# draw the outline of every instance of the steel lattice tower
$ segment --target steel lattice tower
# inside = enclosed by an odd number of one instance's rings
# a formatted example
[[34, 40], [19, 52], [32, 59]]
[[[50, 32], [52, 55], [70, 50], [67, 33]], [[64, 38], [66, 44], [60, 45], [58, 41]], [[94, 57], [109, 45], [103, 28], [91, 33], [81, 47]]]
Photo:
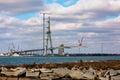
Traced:
[[[47, 33], [46, 38], [46, 42], [45, 51], [44, 55], [46, 55], [48, 50], [50, 50], [52, 55], [53, 55], [53, 51], [52, 40], [50, 27], [50, 17], [48, 17], [48, 19], [47, 24], [48, 22], [47, 30], [46, 35]], [[51, 48], [48, 48], [49, 47]]]

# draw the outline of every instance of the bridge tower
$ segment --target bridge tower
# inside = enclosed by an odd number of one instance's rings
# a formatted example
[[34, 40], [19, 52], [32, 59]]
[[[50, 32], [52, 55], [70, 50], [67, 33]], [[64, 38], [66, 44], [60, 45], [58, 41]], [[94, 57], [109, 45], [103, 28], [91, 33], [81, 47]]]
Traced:
[[45, 52], [45, 15], [48, 13], [39, 13], [43, 15], [43, 55]]
[[64, 50], [64, 44], [61, 44], [58, 49], [58, 54], [62, 56], [64, 56], [65, 55]]
[[[48, 49], [50, 50], [52, 55], [53, 55], [53, 51], [52, 40], [51, 34], [50, 23], [50, 17], [48, 17], [48, 19], [47, 24], [48, 22], [47, 30], [46, 35], [47, 33], [46, 38], [46, 44], [44, 54], [45, 56], [47, 53]], [[48, 48], [48, 47], [49, 47], [50, 48]]]

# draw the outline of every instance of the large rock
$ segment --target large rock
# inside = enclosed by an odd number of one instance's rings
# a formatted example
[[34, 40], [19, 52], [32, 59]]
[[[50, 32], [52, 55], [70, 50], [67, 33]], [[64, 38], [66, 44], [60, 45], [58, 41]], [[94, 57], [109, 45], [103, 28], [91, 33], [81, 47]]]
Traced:
[[111, 80], [120, 80], [120, 75], [116, 75], [118, 76], [113, 76], [112, 75]]
[[1, 71], [1, 74], [3, 74], [7, 76], [17, 76], [15, 77], [20, 76], [26, 73], [26, 68], [18, 67], [14, 69], [4, 70]]
[[66, 68], [54, 68], [56, 69], [52, 69], [54, 73], [58, 74], [59, 76], [63, 77], [69, 74], [70, 70]]
[[118, 72], [114, 70], [110, 69], [112, 70], [108, 70], [105, 74], [104, 76], [106, 77], [107, 76], [114, 76], [118, 75]]
[[26, 77], [39, 77], [40, 72], [27, 71], [26, 72]]
[[83, 77], [83, 72], [79, 70], [71, 70], [71, 73], [70, 71], [69, 76], [73, 79], [82, 79]]
[[97, 76], [95, 75], [94, 74], [90, 72], [86, 72], [83, 76], [84, 77], [87, 79], [92, 79], [92, 80]]
[[120, 70], [116, 70], [119, 75], [120, 75]]
[[40, 79], [44, 80], [48, 80], [59, 79], [61, 77], [57, 74], [53, 73], [41, 73], [40, 75]]
[[83, 76], [88, 79], [94, 79], [96, 76], [96, 70], [94, 70], [91, 66], [88, 71], [87, 69]]
[[54, 72], [50, 69], [44, 68], [42, 68], [39, 70], [43, 73], [51, 73]]

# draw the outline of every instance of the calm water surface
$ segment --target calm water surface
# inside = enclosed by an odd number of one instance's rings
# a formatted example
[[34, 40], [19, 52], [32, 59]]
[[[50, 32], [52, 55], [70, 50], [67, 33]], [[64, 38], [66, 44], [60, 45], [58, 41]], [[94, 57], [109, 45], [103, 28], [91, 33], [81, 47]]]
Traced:
[[33, 64], [34, 62], [39, 64], [40, 63], [58, 63], [69, 62], [73, 62], [81, 60], [85, 61], [96, 60], [120, 60], [120, 56], [75, 56], [61, 57], [55, 57], [57, 56], [51, 57], [25, 57], [19, 56], [21, 57], [0, 57], [0, 65], [13, 65], [28, 64]]

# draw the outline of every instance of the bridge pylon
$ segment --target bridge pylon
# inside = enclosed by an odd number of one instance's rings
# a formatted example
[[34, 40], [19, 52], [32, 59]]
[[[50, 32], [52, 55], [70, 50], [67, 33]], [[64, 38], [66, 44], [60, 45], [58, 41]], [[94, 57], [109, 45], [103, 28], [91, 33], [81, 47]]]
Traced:
[[[50, 50], [52, 55], [53, 55], [53, 52], [52, 39], [50, 26], [50, 17], [48, 17], [48, 19], [47, 23], [48, 23], [46, 35], [46, 43], [45, 48], [44, 55], [47, 55], [48, 51], [49, 50]], [[49, 48], [48, 49], [48, 47], [49, 47]]]

